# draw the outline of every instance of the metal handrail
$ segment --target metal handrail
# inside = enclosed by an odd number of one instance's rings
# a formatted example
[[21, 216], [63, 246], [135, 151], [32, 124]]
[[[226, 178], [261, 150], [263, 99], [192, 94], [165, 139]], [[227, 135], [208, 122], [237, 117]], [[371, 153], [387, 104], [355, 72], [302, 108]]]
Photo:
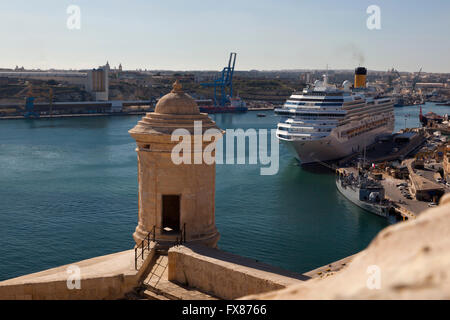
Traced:
[[184, 223], [183, 226], [184, 227], [180, 230], [179, 237], [177, 235], [177, 238], [175, 244], [176, 246], [181, 245], [186, 242], [186, 223]]
[[[152, 229], [146, 236], [139, 244], [135, 246], [135, 269], [138, 270], [138, 261], [140, 257], [143, 261], [145, 258], [145, 251], [151, 252], [150, 251], [150, 245], [151, 241], [156, 242], [156, 226], [153, 226]], [[186, 242], [186, 223], [184, 223], [182, 229], [178, 232], [176, 240], [174, 244], [176, 246], [177, 246], [181, 245]], [[157, 228], [160, 229], [162, 228]]]
[[[135, 269], [138, 270], [138, 259], [141, 258], [144, 260], [144, 254], [146, 249], [149, 253], [150, 251], [150, 245], [151, 239], [154, 243], [156, 239], [155, 226], [153, 226], [152, 230], [148, 233], [146, 237], [137, 245], [135, 247]], [[144, 243], [147, 241], [147, 244]], [[138, 251], [140, 251], [139, 255]]]

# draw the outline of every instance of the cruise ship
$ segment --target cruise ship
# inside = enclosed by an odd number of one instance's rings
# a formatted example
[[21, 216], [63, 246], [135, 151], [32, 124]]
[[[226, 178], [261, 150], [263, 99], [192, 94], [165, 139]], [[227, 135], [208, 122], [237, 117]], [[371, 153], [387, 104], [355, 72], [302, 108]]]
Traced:
[[331, 161], [341, 159], [354, 153], [363, 151], [365, 147], [375, 142], [378, 137], [392, 133], [394, 129], [394, 111], [392, 98], [379, 96], [377, 93], [366, 88], [366, 81], [367, 69], [359, 66], [355, 71], [355, 84], [353, 85], [347, 80], [342, 84], [342, 88], [338, 88], [334, 85], [328, 83], [327, 74], [322, 81], [316, 80], [314, 85], [306, 88], [301, 92], [294, 92], [281, 108], [275, 109], [275, 113], [281, 116], [276, 132], [278, 139], [287, 145], [297, 159], [303, 164]]

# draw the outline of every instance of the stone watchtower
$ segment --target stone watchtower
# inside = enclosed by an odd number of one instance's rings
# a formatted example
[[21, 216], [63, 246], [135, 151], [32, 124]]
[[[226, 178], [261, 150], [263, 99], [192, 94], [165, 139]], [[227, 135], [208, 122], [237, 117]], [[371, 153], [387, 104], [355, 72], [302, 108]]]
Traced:
[[[176, 81], [171, 92], [160, 99], [155, 108], [155, 112], [147, 113], [129, 133], [136, 140], [138, 160], [139, 208], [138, 226], [132, 236], [138, 245], [154, 227], [156, 242], [169, 244], [177, 239], [183, 231], [186, 242], [192, 242], [201, 243], [215, 248], [220, 236], [215, 225], [215, 163], [207, 164], [203, 161], [199, 164], [194, 163], [194, 155], [204, 152], [206, 146], [211, 145], [211, 141], [203, 142], [202, 137], [206, 130], [217, 127], [207, 114], [200, 112], [197, 104], [193, 98], [183, 92], [181, 85]], [[175, 129], [184, 129], [183, 141], [190, 141], [190, 148], [183, 149], [183, 156], [193, 160], [189, 163], [175, 164], [171, 156], [174, 146], [179, 145], [180, 141], [172, 141], [171, 136]], [[202, 130], [194, 129], [194, 124], [201, 125]], [[197, 147], [193, 144], [197, 141]]]

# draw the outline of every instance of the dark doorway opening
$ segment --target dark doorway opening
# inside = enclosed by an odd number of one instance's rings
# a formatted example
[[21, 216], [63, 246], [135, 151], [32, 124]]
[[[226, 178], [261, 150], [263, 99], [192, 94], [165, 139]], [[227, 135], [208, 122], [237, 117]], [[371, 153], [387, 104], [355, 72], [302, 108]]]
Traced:
[[165, 232], [172, 233], [170, 232], [178, 233], [180, 230], [180, 195], [162, 195], [162, 227]]

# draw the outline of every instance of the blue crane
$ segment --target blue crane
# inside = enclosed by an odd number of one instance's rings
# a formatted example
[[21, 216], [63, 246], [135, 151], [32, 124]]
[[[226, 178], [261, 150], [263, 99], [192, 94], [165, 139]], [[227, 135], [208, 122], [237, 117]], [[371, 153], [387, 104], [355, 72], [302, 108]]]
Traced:
[[24, 117], [27, 118], [39, 118], [39, 113], [36, 112], [34, 108], [34, 102], [35, 98], [33, 96], [32, 89], [32, 85], [30, 84], [28, 88], [28, 93], [26, 99], [25, 106], [25, 110]]
[[[229, 98], [233, 96], [233, 87], [232, 82], [234, 71], [236, 59], [236, 53], [232, 52], [229, 59], [228, 66], [223, 68], [222, 72], [215, 76], [213, 82], [207, 83], [202, 83], [201, 86], [206, 87], [214, 87], [214, 102], [215, 106], [225, 106], [229, 102]], [[218, 91], [220, 91], [220, 97], [218, 97]], [[227, 87], [229, 90], [227, 95]]]

